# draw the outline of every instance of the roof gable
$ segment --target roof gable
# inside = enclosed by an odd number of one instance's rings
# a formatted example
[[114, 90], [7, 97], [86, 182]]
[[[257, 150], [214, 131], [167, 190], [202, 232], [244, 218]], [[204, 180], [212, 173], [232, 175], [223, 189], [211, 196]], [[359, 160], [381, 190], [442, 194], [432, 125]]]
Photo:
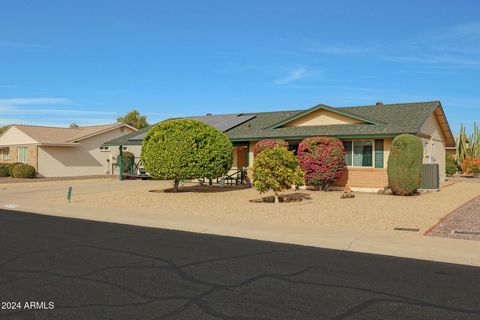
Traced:
[[116, 124], [91, 126], [72, 128], [51, 127], [26, 125], [13, 125], [2, 135], [2, 139], [9, 130], [14, 130], [11, 132], [16, 133], [17, 138], [12, 140], [12, 139], [7, 140], [3, 139], [1, 143], [5, 145], [5, 141], [8, 141], [10, 145], [24, 144], [40, 144], [63, 145], [74, 145], [79, 141], [94, 136], [122, 127], [127, 127], [136, 131], [136, 129], [130, 126], [124, 124]]
[[35, 144], [40, 143], [24, 132], [20, 130], [15, 126], [10, 126], [0, 137], [0, 145], [7, 145], [26, 144], [24, 145], [31, 144]]
[[379, 124], [379, 122], [364, 116], [352, 113], [347, 110], [331, 107], [323, 104], [319, 104], [307, 110], [301, 111], [296, 114], [273, 125], [268, 129], [273, 129], [281, 127], [303, 126], [324, 125], [359, 124], [357, 123], [372, 124]]

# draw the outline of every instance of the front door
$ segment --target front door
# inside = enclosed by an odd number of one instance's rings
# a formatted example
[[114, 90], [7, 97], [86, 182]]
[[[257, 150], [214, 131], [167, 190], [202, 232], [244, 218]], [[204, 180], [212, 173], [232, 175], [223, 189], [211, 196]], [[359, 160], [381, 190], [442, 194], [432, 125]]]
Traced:
[[239, 146], [235, 149], [237, 149], [237, 166], [239, 169], [244, 167], [248, 167], [248, 146]]

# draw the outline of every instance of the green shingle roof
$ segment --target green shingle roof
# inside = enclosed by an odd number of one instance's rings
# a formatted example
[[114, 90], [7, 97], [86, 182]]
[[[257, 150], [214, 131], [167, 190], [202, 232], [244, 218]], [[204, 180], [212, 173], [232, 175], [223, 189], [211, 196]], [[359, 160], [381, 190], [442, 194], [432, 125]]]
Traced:
[[358, 118], [367, 118], [377, 122], [377, 124], [372, 124], [368, 123], [362, 124], [334, 125], [312, 126], [281, 127], [273, 129], [268, 129], [285, 119], [292, 118], [299, 114], [305, 112], [305, 110], [278, 112], [255, 113], [256, 117], [237, 127], [230, 130], [226, 133], [233, 141], [252, 140], [256, 140], [268, 138], [281, 138], [292, 139], [318, 135], [342, 137], [367, 136], [393, 136], [404, 133], [417, 133], [428, 118], [440, 104], [438, 101], [427, 102], [394, 104], [334, 108], [340, 111], [358, 116]]
[[[424, 123], [432, 114], [436, 108], [441, 106], [439, 101], [407, 103], [332, 108], [324, 105], [319, 105], [307, 110], [247, 113], [241, 115], [254, 115], [255, 117], [225, 132], [233, 142], [261, 140], [270, 138], [297, 139], [303, 139], [304, 137], [322, 135], [342, 138], [355, 137], [392, 137], [399, 134], [408, 133], [414, 134], [418, 133]], [[307, 126], [277, 127], [306, 113], [310, 110], [319, 107], [335, 111], [361, 119], [366, 119], [370, 123], [314, 126]], [[147, 131], [148, 127], [137, 132], [109, 141], [104, 145], [129, 145], [140, 144], [140, 141], [131, 141], [127, 139], [140, 134], [143, 130]]]

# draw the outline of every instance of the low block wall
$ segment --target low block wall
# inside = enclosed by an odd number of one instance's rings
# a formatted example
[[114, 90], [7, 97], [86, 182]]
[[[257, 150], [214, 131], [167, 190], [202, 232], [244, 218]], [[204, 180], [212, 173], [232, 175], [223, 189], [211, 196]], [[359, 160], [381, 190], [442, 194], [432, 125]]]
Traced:
[[388, 178], [386, 169], [371, 168], [347, 168], [344, 172], [341, 178], [333, 185], [342, 187], [348, 185], [349, 187], [360, 188], [382, 188], [388, 185]]

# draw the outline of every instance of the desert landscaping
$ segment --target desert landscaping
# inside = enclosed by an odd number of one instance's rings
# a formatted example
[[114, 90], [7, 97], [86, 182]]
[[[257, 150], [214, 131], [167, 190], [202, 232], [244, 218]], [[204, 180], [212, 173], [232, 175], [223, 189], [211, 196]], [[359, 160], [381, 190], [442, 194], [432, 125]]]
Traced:
[[[304, 199], [300, 202], [274, 203], [255, 203], [250, 201], [271, 195], [272, 193], [260, 194], [252, 188], [243, 188], [227, 187], [223, 188], [204, 186], [193, 192], [168, 193], [163, 191], [172, 187], [172, 181], [121, 181], [106, 179], [96, 180], [54, 181], [35, 183], [0, 184], [0, 203], [12, 202], [47, 207], [82, 208], [87, 209], [111, 209], [126, 210], [132, 212], [149, 212], [157, 214], [160, 221], [165, 214], [183, 217], [201, 217], [209, 219], [213, 222], [224, 221], [233, 222], [237, 221], [275, 225], [320, 226], [330, 226], [344, 229], [399, 232], [411, 234], [421, 234], [437, 222], [443, 217], [480, 194], [480, 184], [474, 183], [457, 182], [444, 187], [440, 192], [430, 192], [408, 197], [355, 192], [355, 199], [340, 199], [342, 192], [338, 191], [325, 192], [308, 190], [288, 191], [282, 194], [297, 194]], [[70, 205], [66, 199], [66, 191], [68, 185], [73, 185], [73, 195]], [[419, 232], [392, 231], [396, 228], [419, 228]], [[193, 183], [180, 184], [180, 191], [196, 185]], [[30, 192], [35, 189], [35, 195]]]

